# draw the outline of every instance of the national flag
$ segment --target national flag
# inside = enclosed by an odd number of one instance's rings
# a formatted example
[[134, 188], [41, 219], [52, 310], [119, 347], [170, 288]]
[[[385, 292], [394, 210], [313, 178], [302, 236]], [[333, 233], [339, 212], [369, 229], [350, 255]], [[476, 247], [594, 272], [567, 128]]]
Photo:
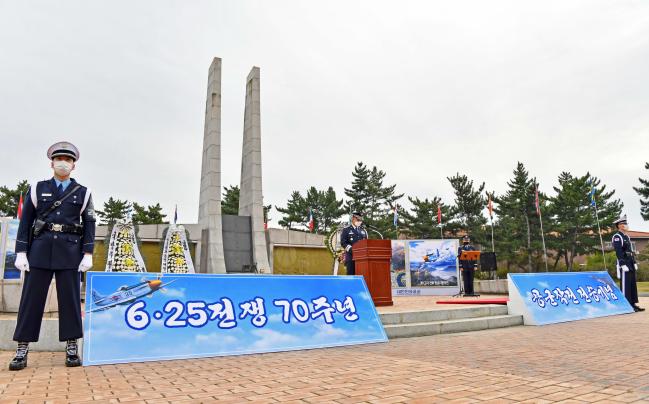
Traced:
[[589, 194], [590, 201], [590, 205], [593, 207], [596, 207], [595, 193], [595, 189], [591, 182], [591, 190]]
[[175, 205], [174, 218], [174, 224], [178, 223], [177, 222], [178, 214], [177, 208], [177, 205]]
[[308, 226], [310, 231], [312, 232], [314, 229], [314, 224], [315, 226], [314, 219], [311, 208], [310, 210], [309, 208], [309, 213]]
[[492, 200], [491, 195], [488, 195], [488, 209], [490, 218], [493, 218], [493, 204]]
[[440, 224], [441, 224], [442, 216], [441, 206], [439, 205], [438, 204], [437, 211], [437, 223]]
[[539, 197], [538, 186], [537, 186], [535, 190], [535, 203], [536, 211], [537, 215], [541, 216], [540, 205]]
[[22, 218], [22, 210], [24, 201], [23, 200], [23, 196], [21, 192], [20, 196], [17, 209], [17, 218], [20, 219]]
[[398, 204], [395, 204], [393, 211], [393, 224], [395, 227], [395, 229], [398, 225]]

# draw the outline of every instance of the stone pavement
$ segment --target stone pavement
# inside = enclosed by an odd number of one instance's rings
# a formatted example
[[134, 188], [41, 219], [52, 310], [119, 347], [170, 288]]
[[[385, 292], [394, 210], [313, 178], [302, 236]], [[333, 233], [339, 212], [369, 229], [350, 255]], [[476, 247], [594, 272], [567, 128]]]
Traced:
[[[208, 359], [115, 365], [68, 369], [64, 367], [62, 353], [30, 353], [30, 367], [20, 373], [5, 370], [13, 352], [0, 352], [0, 403], [33, 402], [213, 402], [218, 400], [234, 403], [254, 402], [335, 403], [373, 402], [378, 403], [414, 402], [423, 403], [448, 402], [468, 403], [527, 402], [649, 402], [649, 313], [633, 314], [539, 327], [518, 327], [475, 332], [396, 340], [385, 344]], [[649, 308], [649, 298], [642, 298], [641, 305]]]

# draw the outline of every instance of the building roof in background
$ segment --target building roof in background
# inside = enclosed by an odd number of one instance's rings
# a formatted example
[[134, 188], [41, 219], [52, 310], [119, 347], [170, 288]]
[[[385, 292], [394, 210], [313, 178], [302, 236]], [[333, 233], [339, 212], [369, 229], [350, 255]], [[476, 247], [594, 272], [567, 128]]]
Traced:
[[628, 230], [626, 233], [631, 239], [649, 239], [649, 232], [639, 231]]

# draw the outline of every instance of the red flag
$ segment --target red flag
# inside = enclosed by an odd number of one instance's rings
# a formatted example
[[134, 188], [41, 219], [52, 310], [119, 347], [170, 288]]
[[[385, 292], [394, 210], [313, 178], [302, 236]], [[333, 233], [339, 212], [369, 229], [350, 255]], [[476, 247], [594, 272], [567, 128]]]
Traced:
[[441, 224], [442, 216], [441, 207], [442, 206], [438, 205], [437, 214], [437, 223], [440, 224]]
[[310, 231], [312, 232], [314, 229], [314, 218], [311, 210], [309, 210], [309, 219], [308, 226]]
[[22, 218], [23, 197], [23, 196], [21, 192], [17, 209], [17, 218], [20, 219]]
[[488, 198], [488, 207], [489, 215], [492, 219], [493, 215], [493, 205], [491, 197], [491, 195], [489, 195]]
[[536, 211], [537, 215], [541, 215], [539, 199], [538, 186], [535, 191], [535, 203]]

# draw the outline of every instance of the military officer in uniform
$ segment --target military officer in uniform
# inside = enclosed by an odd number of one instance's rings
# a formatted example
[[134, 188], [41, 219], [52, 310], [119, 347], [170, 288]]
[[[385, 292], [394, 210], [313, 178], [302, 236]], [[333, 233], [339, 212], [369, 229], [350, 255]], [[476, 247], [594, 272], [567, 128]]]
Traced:
[[352, 215], [351, 225], [342, 230], [340, 242], [345, 251], [345, 264], [348, 275], [355, 275], [355, 265], [352, 254], [352, 246], [359, 240], [367, 239], [367, 233], [362, 226], [362, 215], [358, 212], [353, 212]]
[[613, 235], [612, 244], [615, 250], [617, 258], [617, 275], [620, 280], [620, 287], [626, 298], [633, 307], [636, 312], [645, 310], [637, 305], [639, 301], [636, 280], [636, 274], [638, 267], [636, 262], [632, 244], [630, 238], [624, 233], [628, 228], [626, 215], [621, 217], [613, 222], [618, 231]]
[[[462, 270], [462, 274], [464, 290], [464, 295], [474, 296], [474, 288], [473, 284], [475, 271], [477, 268], [477, 261], [469, 260], [460, 260], [459, 263]], [[470, 236], [464, 236], [462, 240], [462, 246], [459, 247], [458, 252], [458, 258], [463, 251], [476, 251], [476, 248], [470, 244]]]
[[47, 152], [54, 173], [53, 178], [32, 185], [25, 199], [17, 236], [15, 266], [25, 274], [16, 327], [13, 339], [19, 343], [16, 354], [9, 366], [10, 370], [20, 370], [26, 367], [29, 343], [38, 341], [48, 288], [54, 276], [56, 282], [59, 316], [59, 339], [66, 342], [66, 366], [72, 367], [81, 365], [76, 340], [82, 337], [82, 325], [80, 301], [80, 272], [84, 272], [91, 268], [95, 231], [95, 215], [90, 190], [69, 177], [79, 158], [79, 150], [70, 142], [59, 142], [50, 147]]

